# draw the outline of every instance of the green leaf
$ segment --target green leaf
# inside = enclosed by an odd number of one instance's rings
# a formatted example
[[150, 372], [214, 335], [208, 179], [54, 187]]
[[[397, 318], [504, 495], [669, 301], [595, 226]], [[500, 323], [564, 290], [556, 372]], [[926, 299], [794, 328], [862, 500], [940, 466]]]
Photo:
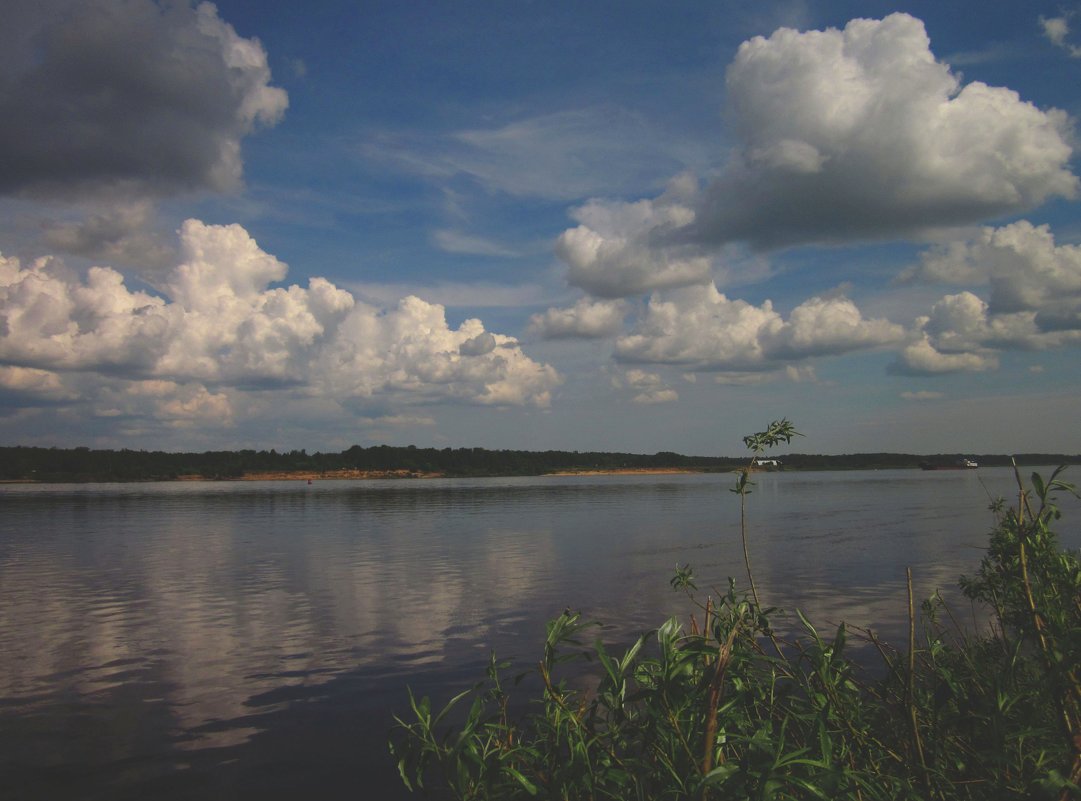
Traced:
[[722, 784], [734, 775], [739, 772], [739, 764], [727, 763], [716, 767], [709, 771], [703, 778], [703, 784], [713, 787]]
[[536, 796], [538, 792], [537, 786], [528, 780], [524, 775], [514, 768], [506, 767], [503, 769], [516, 780], [530, 796]]
[[620, 663], [620, 667], [621, 673], [625, 675], [644, 645], [647, 639], [648, 634], [641, 634], [634, 644], [628, 649]]
[[801, 622], [806, 629], [812, 636], [817, 644], [821, 645], [822, 641], [820, 636], [815, 628], [801, 610], [797, 608], [796, 613]]

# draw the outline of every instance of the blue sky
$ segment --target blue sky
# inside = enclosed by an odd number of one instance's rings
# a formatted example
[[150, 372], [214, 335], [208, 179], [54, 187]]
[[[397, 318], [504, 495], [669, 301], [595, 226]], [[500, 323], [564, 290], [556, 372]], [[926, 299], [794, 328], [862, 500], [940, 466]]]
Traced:
[[0, 43], [0, 280], [0, 442], [176, 449], [264, 447], [336, 450], [360, 443], [738, 454], [741, 435], [786, 415], [804, 432], [801, 451], [1081, 452], [1081, 244], [1076, 121], [1081, 113], [1081, 12], [1054, 3], [770, 3], [372, 2], [157, 4], [145, 0], [15, 1]]

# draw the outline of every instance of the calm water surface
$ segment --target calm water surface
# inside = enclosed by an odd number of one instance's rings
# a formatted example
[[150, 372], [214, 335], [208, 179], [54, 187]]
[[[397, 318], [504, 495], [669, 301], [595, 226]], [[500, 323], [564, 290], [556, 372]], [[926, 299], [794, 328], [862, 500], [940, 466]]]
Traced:
[[[10, 799], [405, 799], [385, 746], [393, 712], [405, 709], [405, 686], [444, 698], [480, 676], [490, 651], [532, 663], [545, 619], [569, 607], [611, 624], [604, 636], [617, 642], [689, 609], [667, 585], [677, 562], [694, 564], [700, 587], [727, 587], [727, 576], [744, 577], [731, 475], [679, 475], [366, 482], [173, 483], [126, 485], [12, 485], [0, 487], [0, 786]], [[814, 621], [867, 625], [900, 642], [905, 623], [905, 566], [912, 566], [919, 595], [953, 590], [958, 574], [974, 571], [991, 524], [987, 496], [1013, 493], [1007, 470], [760, 474], [748, 505], [756, 581], [767, 604], [804, 609]], [[1064, 497], [1061, 541], [1078, 548], [1081, 504]]]

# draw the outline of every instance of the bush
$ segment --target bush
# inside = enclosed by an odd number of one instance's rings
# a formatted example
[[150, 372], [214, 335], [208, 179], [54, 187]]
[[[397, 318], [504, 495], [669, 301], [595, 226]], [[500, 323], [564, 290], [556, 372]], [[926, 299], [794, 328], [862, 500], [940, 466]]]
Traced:
[[[598, 638], [589, 649], [581, 644], [592, 625], [570, 611], [550, 621], [539, 665], [508, 682], [508, 666], [491, 658], [487, 678], [434, 713], [428, 699], [410, 696], [411, 716], [399, 721], [390, 745], [406, 787], [433, 789], [455, 799], [862, 799], [1078, 799], [1081, 774], [1081, 560], [1059, 549], [1050, 525], [1059, 518], [1051, 493], [1075, 490], [1055, 473], [1048, 482], [1033, 474], [1031, 491], [1020, 493], [1016, 509], [995, 504], [998, 521], [976, 575], [960, 581], [965, 594], [988, 607], [992, 621], [985, 631], [963, 633], [939, 598], [925, 603], [920, 637], [909, 591], [910, 646], [903, 652], [891, 649], [868, 632], [851, 632], [843, 624], [827, 638], [800, 614], [803, 635], [781, 642], [769, 626], [774, 611], [729, 587], [716, 604], [707, 600], [686, 631], [672, 618], [619, 654], [610, 654]], [[849, 636], [866, 637], [884, 660], [877, 678], [869, 681], [845, 651]], [[514, 713], [507, 686], [525, 681], [536, 695]], [[694, 598], [693, 571], [679, 567], [671, 584]]]

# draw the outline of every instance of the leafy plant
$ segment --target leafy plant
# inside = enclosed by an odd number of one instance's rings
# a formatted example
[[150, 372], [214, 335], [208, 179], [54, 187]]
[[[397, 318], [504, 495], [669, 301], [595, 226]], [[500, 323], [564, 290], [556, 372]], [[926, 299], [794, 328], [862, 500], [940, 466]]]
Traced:
[[760, 603], [752, 571], [748, 543], [746, 517], [746, 496], [751, 493], [754, 482], [750, 482], [750, 474], [756, 465], [760, 456], [769, 448], [774, 447], [782, 443], [789, 444], [794, 436], [802, 436], [785, 417], [778, 421], [772, 421], [765, 431], [755, 433], [744, 437], [743, 442], [752, 455], [748, 463], [739, 470], [736, 485], [731, 491], [740, 495], [740, 528], [745, 567], [751, 593], [756, 604]]
[[[1052, 493], [1074, 490], [1054, 473], [1047, 482], [1035, 474], [1014, 508], [1002, 511], [976, 575], [961, 582], [966, 595], [987, 606], [992, 622], [985, 631], [962, 631], [937, 595], [923, 605], [923, 631], [918, 639], [910, 588], [910, 640], [904, 652], [843, 624], [827, 636], [798, 612], [802, 633], [768, 653], [761, 646], [775, 612], [730, 586], [701, 605], [701, 626], [693, 616], [688, 631], [672, 618], [617, 653], [598, 638], [584, 644], [593, 625], [569, 610], [550, 621], [538, 664], [515, 676], [493, 656], [485, 679], [434, 712], [428, 699], [410, 697], [410, 714], [399, 721], [390, 745], [406, 787], [428, 789], [454, 799], [699, 799], [933, 799], [950, 800], [1080, 799], [1077, 670], [1081, 660], [1081, 562], [1058, 548], [1050, 524], [1059, 519]], [[882, 654], [882, 668], [872, 682], [847, 653], [853, 636], [863, 636]], [[677, 566], [671, 586], [692, 596], [696, 588], [691, 566]], [[515, 706], [506, 687], [526, 688], [528, 701]], [[758, 444], [796, 432], [771, 426]]]

